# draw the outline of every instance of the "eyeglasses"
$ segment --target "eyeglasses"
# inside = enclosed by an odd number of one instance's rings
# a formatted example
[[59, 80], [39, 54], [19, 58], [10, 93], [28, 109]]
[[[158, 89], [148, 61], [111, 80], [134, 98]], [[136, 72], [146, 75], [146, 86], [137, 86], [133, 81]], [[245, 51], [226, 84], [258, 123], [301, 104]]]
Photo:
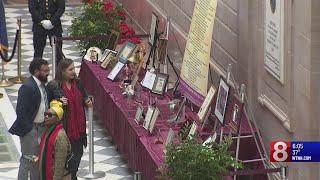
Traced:
[[45, 112], [44, 114], [45, 118], [47, 115], [50, 119], [52, 116], [56, 116], [57, 115], [51, 112]]

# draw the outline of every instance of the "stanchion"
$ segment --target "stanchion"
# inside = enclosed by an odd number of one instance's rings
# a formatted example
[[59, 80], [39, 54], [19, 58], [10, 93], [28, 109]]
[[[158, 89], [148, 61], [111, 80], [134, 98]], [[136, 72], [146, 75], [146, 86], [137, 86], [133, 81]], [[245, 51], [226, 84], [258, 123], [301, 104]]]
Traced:
[[4, 63], [5, 63], [3, 59], [2, 62], [2, 76], [0, 84], [0, 87], [8, 87], [13, 85], [13, 83], [8, 80], [5, 75], [5, 71], [4, 67], [5, 69]]
[[22, 52], [21, 50], [22, 46], [21, 31], [21, 24], [22, 22], [20, 17], [18, 20], [17, 18], [17, 23], [20, 30], [18, 36], [18, 55], [17, 59], [18, 75], [16, 75], [18, 76], [8, 79], [12, 82], [16, 84], [20, 84], [24, 82], [26, 79], [26, 77], [22, 76], [21, 73], [21, 63], [22, 57], [21, 59], [22, 55], [21, 57]]
[[[78, 176], [85, 179], [96, 179], [100, 178], [105, 177], [105, 172], [101, 171], [94, 172], [94, 149], [93, 132], [93, 107], [89, 107], [88, 110], [89, 128], [89, 170], [85, 170], [79, 171]], [[93, 98], [91, 98], [92, 100], [93, 103]]]
[[140, 172], [134, 172], [134, 176], [133, 179], [136, 180], [142, 180], [142, 173]]
[[57, 54], [56, 49], [56, 37], [54, 36], [51, 37], [52, 53], [52, 79], [55, 79], [56, 71], [56, 60], [57, 62], [56, 57], [56, 52]]
[[279, 167], [281, 168], [281, 173], [280, 171], [281, 175], [281, 180], [287, 180], [286, 175], [287, 177], [287, 167], [283, 166]]

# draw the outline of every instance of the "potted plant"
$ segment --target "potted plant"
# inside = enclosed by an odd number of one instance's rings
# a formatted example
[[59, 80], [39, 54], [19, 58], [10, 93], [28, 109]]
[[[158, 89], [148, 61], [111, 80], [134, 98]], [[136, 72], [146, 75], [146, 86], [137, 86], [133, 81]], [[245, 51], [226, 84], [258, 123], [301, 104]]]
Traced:
[[[72, 21], [72, 25], [67, 29], [71, 36], [78, 36], [83, 37], [105, 35], [109, 35], [111, 32], [113, 30], [120, 33], [120, 37], [121, 36], [135, 35], [135, 31], [125, 23], [126, 16], [124, 10], [122, 6], [118, 4], [115, 5], [109, 1], [105, 0], [84, 0], [83, 5], [78, 12], [73, 13], [74, 18]], [[80, 52], [84, 52], [91, 47], [95, 46], [103, 50], [108, 46], [108, 40], [104, 39], [82, 39], [77, 42], [78, 47], [80, 50]], [[136, 43], [140, 43], [140, 38], [132, 38], [128, 40]], [[125, 40], [117, 42], [122, 44]]]
[[231, 154], [230, 147], [232, 142], [232, 138], [227, 138], [219, 144], [214, 142], [209, 145], [204, 146], [200, 141], [195, 138], [185, 138], [184, 140], [180, 139], [180, 143], [176, 144], [172, 144], [168, 146], [165, 159], [165, 163], [159, 168], [160, 174], [159, 179], [186, 180], [213, 180], [222, 179], [222, 174], [227, 172], [227, 171], [235, 168], [238, 169], [243, 166], [235, 160]]

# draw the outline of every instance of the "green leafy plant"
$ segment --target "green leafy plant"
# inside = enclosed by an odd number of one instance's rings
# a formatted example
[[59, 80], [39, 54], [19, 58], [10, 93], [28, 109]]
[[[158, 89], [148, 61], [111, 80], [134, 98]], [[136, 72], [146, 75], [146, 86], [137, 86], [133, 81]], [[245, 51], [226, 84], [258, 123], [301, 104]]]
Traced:
[[226, 138], [222, 143], [218, 144], [214, 142], [210, 144], [213, 147], [207, 146], [203, 146], [201, 142], [195, 138], [186, 138], [178, 144], [172, 144], [166, 148], [167, 150], [165, 162], [159, 169], [160, 173], [160, 179], [187, 180], [214, 180], [223, 179], [221, 174], [226, 172], [230, 169], [238, 169], [242, 167], [242, 164], [238, 163], [231, 155], [230, 147], [232, 142], [232, 138]]

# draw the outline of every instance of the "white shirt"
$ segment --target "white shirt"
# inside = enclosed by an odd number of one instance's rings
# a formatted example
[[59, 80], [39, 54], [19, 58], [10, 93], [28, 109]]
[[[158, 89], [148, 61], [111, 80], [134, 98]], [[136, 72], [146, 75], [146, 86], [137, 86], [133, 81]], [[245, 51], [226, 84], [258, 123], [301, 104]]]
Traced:
[[35, 77], [33, 76], [32, 76], [36, 83], [38, 87], [41, 94], [41, 100], [39, 108], [34, 120], [34, 123], [40, 123], [44, 122], [44, 114], [46, 110], [45, 109], [44, 95], [43, 94], [40, 85], [41, 87], [41, 81]]

